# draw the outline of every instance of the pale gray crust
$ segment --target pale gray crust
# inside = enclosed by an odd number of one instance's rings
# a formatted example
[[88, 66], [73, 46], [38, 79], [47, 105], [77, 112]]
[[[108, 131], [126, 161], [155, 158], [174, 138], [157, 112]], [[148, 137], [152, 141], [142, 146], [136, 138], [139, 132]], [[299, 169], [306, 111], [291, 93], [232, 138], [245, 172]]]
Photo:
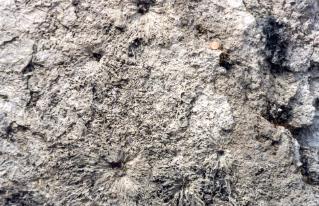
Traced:
[[[155, 0], [0, 0], [0, 205], [111, 205], [118, 206], [150, 205], [283, 206], [319, 206], [318, 110], [319, 88], [319, 0]], [[215, 50], [209, 48], [209, 44], [217, 39], [223, 47]]]

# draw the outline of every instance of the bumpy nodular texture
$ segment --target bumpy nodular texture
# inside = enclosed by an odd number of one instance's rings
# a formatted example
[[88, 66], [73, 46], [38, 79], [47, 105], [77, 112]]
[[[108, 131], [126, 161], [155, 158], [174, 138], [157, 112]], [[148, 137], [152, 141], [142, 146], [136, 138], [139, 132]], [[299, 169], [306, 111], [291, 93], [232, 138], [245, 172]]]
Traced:
[[319, 157], [318, 119], [319, 85], [319, 0], [271, 0], [267, 1], [247, 0], [49, 0], [0, 0], [0, 205], [101, 205], [128, 206], [175, 205], [179, 206], [196, 205], [241, 205], [245, 206], [278, 205], [319, 206]]

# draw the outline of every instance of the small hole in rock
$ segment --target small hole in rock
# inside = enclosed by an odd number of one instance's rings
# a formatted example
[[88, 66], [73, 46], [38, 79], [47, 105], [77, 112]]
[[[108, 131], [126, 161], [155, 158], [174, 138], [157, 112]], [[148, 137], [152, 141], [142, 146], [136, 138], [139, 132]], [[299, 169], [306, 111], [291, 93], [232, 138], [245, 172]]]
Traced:
[[102, 56], [102, 54], [100, 53], [93, 52], [92, 55], [93, 56], [95, 60], [99, 62], [101, 60]]
[[116, 168], [122, 168], [123, 167], [123, 163], [121, 162], [111, 162], [108, 164], [112, 167], [111, 168], [115, 169]]
[[149, 11], [150, 7], [154, 5], [156, 1], [154, 0], [135, 0], [135, 1], [137, 8], [138, 13], [143, 14], [147, 13]]
[[22, 73], [22, 74], [26, 74], [32, 72], [34, 69], [34, 65], [32, 61], [30, 61], [27, 66], [23, 68]]
[[262, 174], [265, 170], [266, 169], [262, 168], [258, 170], [255, 174], [255, 176], [258, 176]]
[[220, 54], [219, 64], [220, 66], [225, 68], [226, 70], [230, 70], [234, 64], [231, 61], [228, 53], [226, 52], [224, 52]]
[[72, 5], [77, 6], [80, 2], [80, 0], [72, 0], [71, 4], [72, 2]]
[[207, 29], [200, 24], [199, 24], [195, 26], [195, 30], [197, 31], [198, 35], [203, 35], [207, 34], [208, 30], [207, 32]]
[[133, 40], [130, 44], [128, 48], [128, 55], [129, 57], [133, 57], [137, 55], [136, 54], [143, 43], [143, 39], [141, 38], [137, 38]]
[[217, 153], [218, 156], [222, 156], [226, 153], [222, 150], [218, 150]]
[[109, 34], [112, 29], [113, 25], [114, 24], [108, 23], [107, 24], [103, 26], [103, 30], [104, 34]]
[[275, 103], [268, 103], [266, 110], [266, 112], [264, 112], [263, 117], [265, 118], [272, 123], [278, 125], [284, 125], [287, 123], [288, 123], [292, 116], [292, 110], [291, 106], [287, 105], [278, 105]]

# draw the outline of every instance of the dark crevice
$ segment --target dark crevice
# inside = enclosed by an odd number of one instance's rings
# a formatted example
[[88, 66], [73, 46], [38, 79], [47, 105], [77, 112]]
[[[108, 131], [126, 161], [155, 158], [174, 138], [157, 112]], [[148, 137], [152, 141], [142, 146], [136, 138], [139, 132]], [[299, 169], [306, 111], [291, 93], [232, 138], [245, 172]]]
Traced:
[[118, 151], [112, 155], [109, 152], [108, 156], [102, 156], [103, 160], [104, 158], [108, 164], [109, 167], [113, 169], [123, 170], [123, 171], [125, 170], [125, 166], [128, 161], [130, 161], [126, 158], [128, 157], [124, 154], [123, 150], [120, 150]]
[[15, 37], [12, 38], [12, 39], [5, 41], [3, 41], [3, 42], [0, 46], [5, 46], [5, 45], [13, 42], [19, 39], [18, 38], [17, 36]]
[[220, 66], [226, 68], [224, 69], [229, 70], [235, 65], [233, 61], [232, 63], [232, 60], [231, 60], [228, 52], [224, 52], [220, 54], [219, 60], [219, 64]]
[[35, 68], [33, 62], [31, 61], [27, 64], [28, 65], [24, 67], [21, 72], [23, 73], [21, 74], [26, 74], [31, 72], [34, 71]]
[[5, 129], [5, 136], [4, 138], [12, 142], [16, 141], [15, 140], [13, 137], [14, 133], [15, 134], [19, 131], [25, 132], [30, 129], [29, 128], [25, 126], [16, 124], [16, 122], [11, 122]]
[[316, 148], [305, 147], [301, 147], [300, 152], [301, 156], [301, 160], [302, 165], [300, 169], [301, 169], [301, 174], [303, 175], [303, 179], [307, 184], [314, 185], [319, 185], [319, 173], [317, 169], [317, 168], [319, 165], [318, 158], [317, 158], [319, 155], [319, 150]]
[[276, 103], [270, 102], [268, 102], [266, 109], [267, 110], [263, 112], [262, 116], [270, 122], [276, 125], [280, 125], [284, 126], [289, 122], [292, 117], [292, 108], [289, 104], [287, 105], [280, 105]]
[[217, 156], [220, 157], [224, 155], [225, 153], [225, 151], [223, 150], [218, 150], [217, 152]]
[[135, 0], [135, 1], [137, 8], [137, 12], [141, 14], [144, 14], [148, 12], [151, 6], [154, 6], [156, 2], [155, 0]]
[[319, 63], [317, 62], [311, 61], [310, 64], [309, 72], [312, 72], [317, 74], [319, 71]]
[[[291, 132], [294, 137], [298, 142], [300, 146], [299, 151], [296, 151], [301, 159], [296, 160], [300, 163], [300, 170], [303, 177], [304, 182], [311, 185], [319, 185], [319, 146], [319, 115], [318, 117], [319, 111], [319, 100], [317, 97], [312, 104], [316, 108], [315, 116], [311, 125], [306, 126], [299, 128], [292, 129]], [[311, 73], [315, 68], [312, 64], [309, 70]]]
[[105, 35], [109, 34], [112, 29], [113, 25], [112, 23], [109, 23], [103, 27], [103, 32]]
[[260, 168], [255, 174], [255, 176], [258, 176], [265, 172], [265, 169], [264, 168]]
[[101, 58], [102, 60], [103, 54], [102, 52], [92, 52], [92, 55], [94, 59], [98, 62], [100, 62]]
[[9, 99], [8, 95], [2, 94], [0, 94], [0, 99], [6, 100], [5, 101]]
[[267, 19], [263, 22], [263, 26], [262, 30], [265, 37], [265, 46], [264, 50], [266, 58], [266, 62], [268, 63], [270, 67], [270, 71], [274, 74], [280, 74], [284, 72], [289, 70], [288, 66], [286, 64], [287, 52], [289, 43], [287, 35], [288, 30], [286, 25], [278, 20], [271, 16], [270, 16], [266, 18]]
[[5, 133], [6, 139], [7, 139], [13, 142], [14, 140], [12, 136], [12, 135], [14, 132], [12, 125], [11, 123], [10, 125], [8, 125], [5, 129]]
[[137, 53], [142, 51], [141, 45], [142, 46], [144, 42], [142, 38], [137, 38], [133, 40], [130, 44], [128, 48], [128, 56], [131, 57], [135, 57]]
[[313, 125], [308, 126], [291, 130], [292, 135], [294, 136], [300, 145], [299, 156], [300, 154], [300, 160], [299, 160], [302, 164], [300, 168], [301, 173], [303, 176], [303, 180], [308, 184], [315, 185], [319, 185], [319, 158], [318, 160], [319, 154], [319, 142], [318, 144], [319, 139], [317, 138], [318, 132], [318, 119], [315, 119]]
[[[85, 124], [86, 129], [89, 131], [91, 130], [92, 123], [96, 117], [97, 116], [97, 112], [96, 103], [100, 101], [99, 95], [97, 91], [97, 85], [96, 83], [92, 83], [91, 88], [91, 90], [93, 98], [92, 105], [91, 103], [90, 107], [92, 114], [90, 118]], [[87, 133], [87, 132], [88, 131], [84, 132]]]
[[71, 2], [73, 6], [78, 6], [80, 2], [80, 0], [72, 0]]
[[195, 25], [195, 30], [197, 34], [197, 35], [202, 36], [203, 35], [207, 35], [209, 32], [205, 27], [200, 24], [196, 24], [198, 25]]
[[119, 25], [115, 26], [115, 28], [118, 32], [122, 33], [126, 31], [126, 27], [123, 25]]
[[109, 162], [110, 167], [114, 169], [119, 169], [123, 168], [123, 163], [121, 162]]
[[30, 91], [30, 97], [29, 101], [28, 101], [26, 106], [28, 107], [32, 107], [36, 106], [37, 101], [40, 99], [40, 92], [34, 91]]
[[316, 110], [319, 110], [319, 98], [316, 98], [314, 104], [315, 109], [316, 107]]

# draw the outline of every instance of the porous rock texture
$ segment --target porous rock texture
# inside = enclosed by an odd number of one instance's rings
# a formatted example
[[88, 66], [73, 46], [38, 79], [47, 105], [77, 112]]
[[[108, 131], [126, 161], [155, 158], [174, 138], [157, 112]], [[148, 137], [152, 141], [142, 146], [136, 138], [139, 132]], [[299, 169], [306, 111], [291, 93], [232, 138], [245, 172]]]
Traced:
[[319, 0], [0, 0], [0, 205], [80, 205], [149, 206], [155, 205], [198, 206], [206, 205], [227, 206], [319, 206], [319, 4]]

